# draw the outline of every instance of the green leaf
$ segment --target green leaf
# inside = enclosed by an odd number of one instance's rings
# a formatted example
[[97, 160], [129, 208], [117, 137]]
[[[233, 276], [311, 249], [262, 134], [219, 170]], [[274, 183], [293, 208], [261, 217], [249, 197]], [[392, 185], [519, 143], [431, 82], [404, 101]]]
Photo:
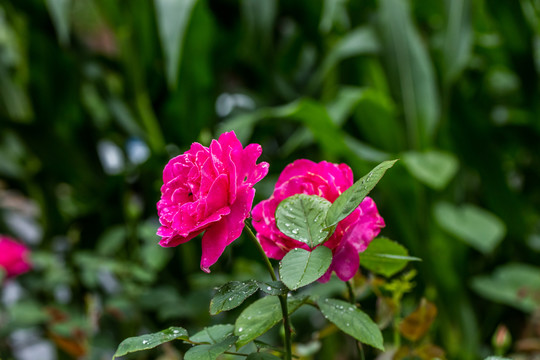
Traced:
[[327, 54], [323, 60], [320, 67], [313, 76], [308, 86], [308, 91], [312, 91], [317, 88], [334, 67], [342, 60], [356, 56], [365, 54], [370, 55], [380, 53], [380, 44], [375, 32], [372, 27], [364, 26], [355, 29], [349, 32], [341, 39], [337, 43]]
[[529, 313], [533, 312], [540, 307], [540, 268], [525, 264], [512, 263], [498, 267], [491, 276], [479, 276], [474, 278], [472, 282], [472, 287], [477, 293], [486, 298], [496, 302], [503, 303]]
[[234, 333], [234, 324], [219, 324], [204, 329], [190, 337], [191, 341], [200, 343], [207, 342], [211, 344], [215, 344], [221, 342]]
[[70, 13], [72, 2], [71, 0], [46, 0], [46, 4], [58, 37], [59, 43], [65, 45], [69, 43], [70, 23]]
[[294, 290], [318, 280], [328, 269], [332, 261], [332, 251], [328, 248], [324, 246], [320, 246], [310, 251], [304, 249], [296, 248], [288, 252], [283, 258], [280, 263], [279, 271], [280, 277], [283, 282], [289, 289]]
[[425, 45], [413, 22], [408, 1], [398, 0], [380, 0], [379, 27], [384, 47], [382, 53], [386, 55], [390, 83], [395, 84], [395, 91], [402, 100], [406, 123], [409, 145], [414, 148], [427, 146], [431, 143], [440, 117], [440, 108], [434, 69]]
[[264, 292], [269, 295], [283, 295], [287, 294], [289, 290], [286, 286], [282, 281], [277, 281], [263, 282], [257, 281], [260, 290]]
[[471, 23], [471, 4], [470, 0], [446, 0], [447, 24], [446, 33], [445, 33], [443, 58], [444, 62], [444, 79], [446, 83], [451, 83], [460, 75], [468, 63], [471, 53], [473, 42], [473, 33]]
[[434, 215], [440, 226], [447, 231], [476, 249], [483, 253], [489, 253], [498, 245], [503, 238], [506, 232], [506, 226], [498, 217], [491, 213], [474, 205], [470, 204], [463, 205], [459, 207], [449, 203], [438, 203], [434, 209]]
[[256, 353], [252, 353], [245, 359], [248, 360], [280, 360], [280, 358], [269, 353], [255, 352]]
[[384, 351], [382, 334], [377, 325], [371, 320], [369, 316], [353, 305], [344, 301], [335, 299], [319, 299], [317, 303], [322, 313], [328, 320], [336, 325], [341, 330], [363, 343]]
[[205, 345], [199, 345], [191, 348], [186, 352], [184, 356], [184, 360], [213, 360], [217, 359], [220, 355], [231, 348], [237, 340], [239, 338], [235, 336], [229, 336], [220, 342], [215, 344]]
[[397, 160], [389, 160], [379, 164], [366, 175], [356, 182], [336, 199], [327, 212], [326, 220], [326, 224], [328, 227], [333, 226], [353, 212], [360, 204], [363, 200], [376, 185], [380, 180], [388, 169], [392, 167]]
[[171, 328], [154, 333], [128, 338], [121, 342], [113, 356], [113, 360], [117, 357], [125, 355], [129, 353], [150, 349], [154, 348], [164, 343], [174, 340], [186, 340], [189, 338], [186, 330], [181, 327], [169, 327]]
[[434, 150], [422, 152], [410, 151], [403, 154], [402, 157], [404, 164], [408, 171], [417, 179], [427, 185], [437, 190], [441, 190], [444, 189], [455, 175], [458, 169], [459, 164], [457, 159], [453, 154]]
[[25, 300], [19, 301], [8, 307], [7, 312], [9, 315], [9, 319], [8, 324], [16, 324], [16, 326], [25, 327], [34, 326], [45, 322], [49, 319], [49, 315], [43, 305], [37, 302], [29, 300]]
[[401, 119], [398, 118], [395, 103], [385, 92], [371, 88], [363, 88], [357, 102], [354, 117], [356, 123], [366, 142], [375, 147], [387, 151], [398, 152], [405, 148], [405, 143], [404, 128]]
[[228, 311], [240, 305], [249, 297], [259, 289], [258, 285], [255, 280], [241, 281], [236, 281], [230, 282], [222, 286], [218, 289], [216, 294], [211, 301], [210, 306], [210, 314], [214, 315], [219, 313], [222, 311]]
[[513, 359], [503, 357], [495, 356], [490, 356], [484, 359], [485, 360], [511, 360]]
[[318, 196], [302, 194], [297, 194], [283, 200], [278, 206], [275, 214], [277, 227], [281, 232], [290, 237], [306, 244], [312, 249], [323, 242], [328, 237], [329, 232], [324, 230], [326, 214], [331, 205], [329, 201]]
[[[240, 315], [237, 319], [235, 325], [235, 335], [239, 336], [237, 346], [241, 347], [265, 333], [276, 324], [282, 320], [282, 313], [279, 299], [275, 296], [266, 296], [249, 305]], [[288, 297], [287, 301], [288, 307], [288, 313], [290, 314], [297, 310], [308, 298], [304, 297]]]
[[181, 63], [183, 46], [185, 35], [191, 16], [192, 11], [197, 1], [198, 0], [154, 0], [159, 34], [163, 50], [166, 63], [166, 70], [167, 80], [169, 87], [174, 88], [177, 82], [178, 72]]
[[386, 238], [381, 237], [373, 240], [368, 247], [360, 256], [360, 264], [365, 268], [375, 273], [390, 277], [404, 268], [409, 261], [417, 261], [421, 259], [408, 256], [408, 252], [406, 248], [396, 242]]

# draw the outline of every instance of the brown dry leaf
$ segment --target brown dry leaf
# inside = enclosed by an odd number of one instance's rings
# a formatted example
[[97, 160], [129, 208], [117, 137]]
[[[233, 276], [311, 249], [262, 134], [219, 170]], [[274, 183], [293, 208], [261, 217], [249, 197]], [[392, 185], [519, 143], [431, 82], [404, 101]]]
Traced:
[[77, 336], [73, 338], [68, 338], [54, 334], [55, 333], [49, 333], [49, 338], [60, 348], [68, 354], [74, 357], [74, 358], [78, 358], [83, 356], [87, 354], [88, 348], [87, 343], [85, 338], [81, 336]]
[[417, 309], [401, 321], [399, 328], [401, 334], [409, 340], [416, 341], [423, 337], [429, 329], [437, 314], [437, 309], [435, 305], [424, 298], [423, 297]]
[[413, 350], [408, 346], [401, 346], [395, 353], [392, 359], [393, 360], [401, 360], [409, 358], [413, 356], [414, 356], [414, 350]]
[[445, 358], [445, 354], [444, 350], [439, 347], [435, 345], [431, 344], [427, 343], [429, 344], [425, 344], [420, 347], [416, 349], [416, 353], [419, 358], [427, 360], [438, 359], [444, 360]]

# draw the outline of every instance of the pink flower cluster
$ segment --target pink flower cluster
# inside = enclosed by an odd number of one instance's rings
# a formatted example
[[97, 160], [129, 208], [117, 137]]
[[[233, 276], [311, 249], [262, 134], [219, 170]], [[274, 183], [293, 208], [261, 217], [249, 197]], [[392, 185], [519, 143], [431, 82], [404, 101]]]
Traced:
[[[209, 267], [215, 263], [228, 245], [240, 236], [244, 226], [244, 221], [250, 214], [255, 191], [253, 186], [268, 173], [268, 163], [256, 163], [262, 152], [261, 145], [251, 144], [244, 149], [233, 131], [223, 134], [208, 147], [195, 143], [185, 153], [170, 160], [163, 172], [162, 196], [157, 205], [161, 226], [157, 232], [162, 238], [159, 245], [170, 247], [184, 243], [204, 232], [202, 239], [202, 256], [200, 266], [203, 271], [210, 272]], [[268, 257], [280, 260], [293, 248], [311, 249], [307, 245], [285, 235], [276, 227], [275, 212], [281, 201], [295, 194], [317, 195], [333, 202], [354, 183], [352, 171], [346, 164], [334, 164], [325, 161], [318, 163], [303, 159], [290, 163], [281, 173], [271, 197], [255, 206], [252, 213], [254, 226], [257, 232], [257, 237]], [[385, 224], [373, 200], [367, 196], [352, 213], [338, 224], [334, 233], [323, 245], [332, 250], [333, 260], [329, 269], [318, 281], [328, 281], [333, 270], [342, 281], [350, 280], [359, 269], [359, 253], [364, 251]]]
[[267, 174], [269, 164], [264, 162], [257, 164], [256, 162], [263, 150], [259, 144], [250, 144], [244, 149], [233, 131], [221, 135], [217, 141], [213, 140], [209, 148], [194, 142], [188, 151], [170, 160], [163, 172], [164, 184], [161, 189], [162, 195], [157, 207], [161, 225], [157, 234], [162, 237], [160, 244], [165, 247], [172, 247], [186, 242], [205, 231], [202, 240], [202, 256], [200, 266], [206, 272], [210, 272], [209, 267], [215, 263], [227, 246], [240, 236], [244, 226], [244, 221], [250, 213], [255, 192], [253, 186]]
[[[295, 194], [317, 195], [331, 202], [335, 201], [337, 197], [353, 184], [353, 176], [351, 168], [345, 164], [335, 164], [324, 161], [317, 163], [304, 159], [300, 159], [288, 165], [281, 174], [276, 184], [274, 192], [270, 198], [256, 205], [253, 210], [253, 225], [257, 231], [257, 237], [266, 253], [270, 258], [281, 259], [292, 249], [299, 248], [310, 250], [307, 244], [293, 239], [283, 234], [277, 227], [275, 217], [276, 209], [281, 201]], [[333, 235], [323, 245], [331, 249], [333, 253], [333, 260], [329, 269], [318, 281], [325, 282], [330, 279], [331, 272], [335, 271], [338, 277], [344, 281], [350, 280], [359, 269], [359, 253], [365, 250], [369, 244], [385, 225], [383, 218], [379, 214], [376, 206], [372, 198], [366, 197], [360, 205], [347, 217], [339, 223]]]
[[12, 278], [24, 273], [31, 269], [29, 258], [30, 251], [25, 245], [5, 235], [0, 235], [0, 266], [5, 272], [7, 278]]

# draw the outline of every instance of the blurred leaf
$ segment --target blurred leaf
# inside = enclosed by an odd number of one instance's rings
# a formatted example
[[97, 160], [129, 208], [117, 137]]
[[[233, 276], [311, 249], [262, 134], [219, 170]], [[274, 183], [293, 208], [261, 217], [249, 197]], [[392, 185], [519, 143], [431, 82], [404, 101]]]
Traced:
[[280, 278], [289, 289], [294, 290], [309, 284], [319, 279], [328, 269], [332, 261], [332, 251], [328, 248], [321, 245], [310, 251], [298, 248], [289, 251], [283, 258], [280, 263], [279, 270]]
[[514, 307], [523, 311], [531, 313], [540, 307], [540, 268], [525, 264], [511, 263], [497, 267], [491, 276], [478, 276], [472, 279], [472, 287], [476, 292], [487, 299]]
[[277, 12], [277, 0], [240, 0], [241, 8], [243, 19], [245, 22], [246, 27], [244, 33], [247, 38], [247, 48], [249, 52], [258, 51], [260, 57], [260, 53], [267, 53], [268, 49], [271, 44], [273, 34], [274, 24]]
[[[274, 296], [267, 296], [254, 302], [244, 309], [236, 321], [235, 326], [235, 335], [239, 336], [237, 347], [241, 347], [265, 333], [271, 328], [282, 320], [282, 315], [280, 303], [278, 297]], [[288, 313], [291, 314], [295, 311], [306, 301], [307, 297], [287, 297]]]
[[442, 228], [471, 246], [483, 253], [489, 253], [501, 242], [505, 235], [506, 231], [506, 226], [498, 217], [491, 213], [472, 204], [466, 204], [459, 207], [449, 203], [442, 202], [435, 205], [434, 211], [434, 215], [437, 221]]
[[369, 88], [363, 88], [355, 108], [355, 114], [354, 119], [361, 132], [369, 142], [372, 145], [387, 151], [397, 152], [403, 149], [405, 145], [405, 140], [403, 135], [404, 131], [402, 124], [398, 121], [396, 108], [392, 100], [384, 92]]
[[37, 325], [43, 323], [48, 320], [49, 316], [44, 307], [44, 306], [36, 301], [28, 300], [23, 300], [16, 303], [8, 307], [8, 312], [10, 321], [10, 325], [16, 327], [28, 327]]
[[510, 358], [508, 358], [496, 356], [490, 356], [484, 359], [485, 360], [513, 360]]
[[308, 245], [312, 249], [323, 242], [329, 236], [329, 232], [324, 230], [326, 214], [331, 205], [329, 201], [319, 196], [302, 194], [296, 194], [281, 201], [278, 206], [275, 214], [277, 227], [283, 234]]
[[347, 1], [343, 0], [324, 0], [323, 4], [323, 8], [319, 24], [319, 31], [322, 33], [327, 33], [331, 31], [336, 21], [340, 16], [340, 15], [347, 16], [347, 11], [346, 9]]
[[379, 29], [383, 40], [385, 57], [390, 75], [389, 81], [396, 84], [396, 92], [401, 98], [405, 115], [409, 145], [414, 148], [423, 148], [431, 144], [437, 126], [439, 122], [440, 110], [434, 71], [429, 55], [411, 17], [408, 1], [398, 0], [380, 0]]
[[459, 165], [458, 161], [454, 155], [450, 153], [434, 150], [430, 150], [422, 153], [414, 151], [406, 152], [402, 154], [403, 162], [408, 171], [416, 178], [423, 183], [437, 190], [440, 190], [444, 189], [455, 175], [458, 169]]
[[342, 126], [347, 119], [347, 117], [351, 115], [361, 99], [365, 96], [366, 89], [362, 88], [347, 86], [342, 86], [339, 90], [335, 98], [329, 103], [326, 106], [328, 114], [335, 124]]
[[278, 357], [268, 353], [259, 352], [255, 352], [250, 354], [249, 354], [246, 359], [247, 360], [277, 360], [282, 359]]
[[28, 71], [27, 58], [27, 39], [25, 39], [27, 25], [24, 17], [12, 11], [6, 11], [5, 7], [0, 7], [0, 110], [5, 110], [10, 120], [26, 123], [32, 119], [33, 114], [32, 105], [27, 92], [27, 75]]
[[26, 175], [25, 160], [28, 160], [29, 155], [24, 145], [19, 137], [16, 133], [9, 131], [3, 131], [0, 135], [0, 157], [3, 161], [0, 161], [0, 174], [7, 177], [18, 178], [22, 178]]
[[186, 330], [181, 327], [169, 327], [171, 328], [154, 333], [128, 338], [121, 342], [113, 356], [113, 360], [118, 357], [131, 353], [154, 348], [164, 343], [175, 340], [186, 340], [189, 338]]
[[126, 234], [126, 230], [125, 226], [120, 225], [116, 226], [112, 226], [109, 228], [98, 238], [96, 248], [97, 252], [102, 255], [110, 255], [117, 254], [120, 249], [124, 246]]
[[215, 295], [212, 299], [210, 305], [210, 314], [215, 315], [223, 311], [227, 311], [235, 308], [242, 304], [246, 299], [256, 292], [259, 288], [255, 280], [250, 280], [241, 282], [237, 281], [230, 282], [220, 287]]
[[321, 311], [326, 318], [344, 332], [350, 335], [359, 341], [363, 343], [384, 351], [383, 340], [382, 334], [377, 326], [369, 316], [355, 306], [342, 300], [332, 299], [321, 299], [316, 302]]
[[217, 359], [220, 355], [231, 348], [237, 340], [239, 338], [235, 336], [229, 336], [220, 342], [215, 344], [207, 345], [199, 345], [191, 348], [186, 352], [184, 356], [184, 360], [213, 360]]
[[471, 5], [469, 0], [446, 0], [447, 20], [447, 25], [444, 43], [444, 77], [446, 84], [454, 81], [462, 72], [469, 60], [471, 53], [473, 42], [473, 33], [471, 23]]
[[60, 44], [65, 45], [69, 43], [70, 28], [71, 16], [70, 16], [72, 0], [46, 0], [47, 7], [54, 25], [58, 38]]
[[382, 162], [374, 168], [367, 174], [356, 182], [348, 189], [339, 196], [332, 204], [327, 213], [326, 222], [327, 228], [338, 224], [342, 220], [354, 211], [369, 193], [377, 184], [384, 175], [386, 171], [394, 165], [397, 160], [391, 160]]
[[308, 86], [308, 91], [312, 91], [320, 86], [320, 84], [332, 69], [341, 61], [348, 58], [360, 55], [370, 55], [377, 54], [380, 50], [380, 44], [372, 27], [364, 26], [349, 32], [329, 51], [323, 60], [321, 65], [313, 76]]
[[162, 270], [167, 264], [173, 255], [173, 252], [166, 248], [161, 247], [157, 243], [151, 244], [152, 243], [147, 243], [142, 246], [142, 250], [140, 256], [142, 263], [151, 270], [156, 272]]
[[192, 10], [198, 0], [154, 0], [155, 6], [159, 33], [166, 63], [167, 82], [170, 88], [175, 88], [178, 77], [178, 71], [181, 62], [185, 35], [191, 16]]
[[389, 154], [374, 148], [348, 135], [345, 135], [345, 143], [356, 156], [367, 161], [377, 163], [385, 161], [391, 159], [392, 156]]
[[307, 99], [302, 99], [280, 107], [274, 108], [271, 113], [271, 117], [288, 118], [299, 121], [309, 128], [317, 142], [327, 154], [334, 155], [341, 154], [345, 154], [350, 151], [344, 142], [342, 133], [329, 116], [325, 107], [321, 104], [315, 101]]
[[360, 254], [360, 264], [365, 268], [375, 273], [384, 275], [386, 277], [390, 277], [404, 268], [409, 261], [419, 261], [419, 258], [408, 256], [408, 252], [406, 248], [396, 242], [386, 238], [381, 237], [373, 240], [369, 245], [365, 251]]
[[190, 337], [190, 340], [194, 342], [207, 342], [211, 344], [215, 344], [220, 342], [224, 340], [228, 337], [232, 335], [234, 331], [234, 325], [230, 324], [221, 324], [208, 327]]
[[399, 325], [399, 330], [402, 335], [409, 340], [415, 342], [417, 341], [425, 335], [431, 326], [437, 315], [437, 307], [432, 303], [423, 298], [422, 299], [417, 309], [403, 319]]

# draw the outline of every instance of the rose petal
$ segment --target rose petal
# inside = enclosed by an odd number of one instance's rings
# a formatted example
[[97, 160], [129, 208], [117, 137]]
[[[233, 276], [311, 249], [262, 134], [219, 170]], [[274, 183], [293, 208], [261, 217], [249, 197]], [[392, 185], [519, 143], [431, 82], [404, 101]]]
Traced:
[[332, 263], [333, 269], [336, 273], [339, 278], [343, 281], [347, 281], [354, 277], [359, 268], [359, 257], [358, 253], [354, 247], [348, 243], [345, 242], [340, 245], [337, 250], [333, 257]]
[[215, 212], [224, 207], [228, 207], [228, 197], [229, 191], [228, 176], [225, 174], [220, 174], [214, 181], [211, 187], [208, 192], [205, 202], [206, 203], [205, 210], [203, 216], [204, 218], [211, 216]]

